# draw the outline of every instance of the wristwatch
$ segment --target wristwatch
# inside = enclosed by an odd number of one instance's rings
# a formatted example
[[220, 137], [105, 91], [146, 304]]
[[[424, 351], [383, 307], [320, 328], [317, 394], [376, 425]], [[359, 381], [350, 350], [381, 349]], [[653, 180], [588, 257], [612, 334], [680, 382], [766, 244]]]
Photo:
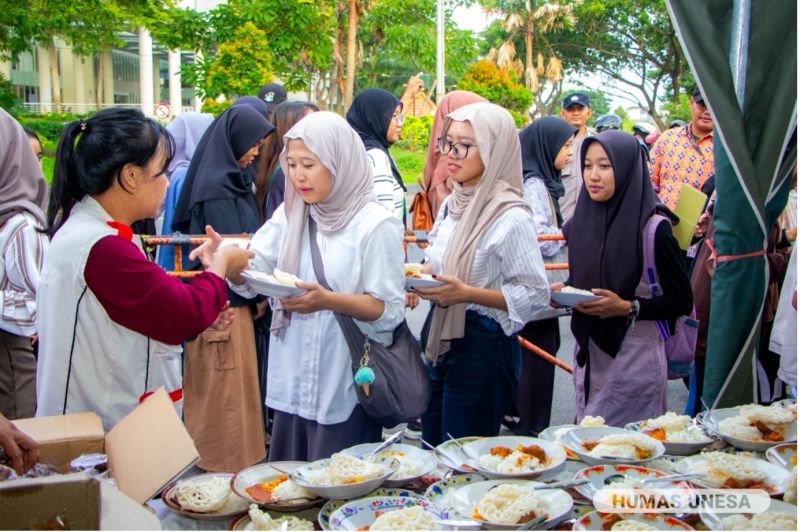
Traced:
[[630, 309], [628, 314], [628, 318], [630, 322], [634, 322], [637, 318], [640, 310], [640, 303], [637, 299], [629, 300], [630, 305]]

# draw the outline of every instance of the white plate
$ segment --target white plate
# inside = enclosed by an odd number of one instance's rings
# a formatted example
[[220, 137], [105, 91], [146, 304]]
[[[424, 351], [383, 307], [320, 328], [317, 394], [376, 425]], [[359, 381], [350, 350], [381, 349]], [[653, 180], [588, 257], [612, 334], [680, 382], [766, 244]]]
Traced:
[[439, 280], [434, 279], [433, 277], [427, 274], [421, 274], [421, 277], [418, 278], [414, 277], [405, 277], [405, 288], [408, 289], [416, 287], [427, 288], [432, 287], [439, 286], [444, 284], [444, 282]]
[[[255, 527], [248, 513], [236, 518], [230, 522], [227, 529], [233, 531], [254, 531]], [[318, 513], [315, 508], [303, 510], [291, 516], [308, 521], [314, 524]], [[278, 519], [284, 516], [275, 511], [268, 511], [267, 513], [274, 519]]]
[[[667, 454], [685, 456], [697, 453], [714, 442], [715, 440], [702, 433], [706, 438], [703, 442], [676, 442], [665, 440], [661, 440]], [[641, 430], [644, 421], [639, 421], [625, 425], [625, 429], [645, 434]], [[702, 429], [698, 428], [695, 430], [699, 430], [702, 432]]]
[[564, 446], [562, 440], [561, 441], [562, 436], [571, 430], [579, 427], [579, 425], [573, 424], [565, 424], [563, 425], [551, 426], [539, 433], [538, 438], [548, 441], [550, 441], [562, 444], [567, 455], [568, 460], [579, 460], [578, 456], [573, 453], [568, 447]]
[[[432, 452], [421, 449], [411, 445], [396, 443], [380, 452], [378, 456], [389, 456], [397, 459], [401, 468], [404, 460], [410, 459], [418, 462], [420, 467], [417, 473], [411, 476], [401, 477], [394, 475], [387, 480], [384, 485], [387, 487], [400, 487], [410, 483], [435, 469], [437, 465], [437, 461]], [[364, 458], [381, 443], [370, 443], [359, 445], [346, 449], [340, 452], [359, 458]]]
[[362, 496], [382, 486], [389, 477], [397, 471], [399, 464], [396, 459], [389, 457], [377, 457], [374, 461], [383, 465], [384, 473], [378, 477], [354, 483], [330, 486], [325, 486], [312, 484], [305, 480], [304, 474], [310, 471], [323, 469], [329, 465], [330, 458], [323, 459], [299, 467], [292, 478], [296, 484], [321, 497], [328, 499], [350, 499]]
[[[464, 451], [469, 459], [468, 464], [473, 466], [481, 473], [489, 478], [533, 478], [538, 477], [548, 472], [556, 470], [562, 466], [566, 460], [566, 453], [560, 444], [536, 438], [520, 436], [499, 436], [495, 437], [483, 438], [464, 444]], [[489, 453], [492, 448], [500, 446], [515, 450], [519, 445], [526, 446], [538, 446], [544, 450], [546, 457], [546, 462], [543, 468], [534, 471], [519, 473], [501, 473], [482, 467], [477, 458]]]
[[478, 437], [465, 437], [454, 440], [447, 440], [436, 447], [435, 455], [437, 460], [441, 465], [458, 473], [465, 474], [474, 474], [475, 472], [464, 467], [466, 461], [469, 459], [463, 455], [459, 448], [458, 444], [464, 445], [465, 444], [482, 438]]
[[[725, 530], [722, 524], [722, 519], [735, 514], [710, 514], [706, 512], [700, 512], [700, 519], [710, 530], [717, 531], [721, 531]], [[786, 513], [788, 513], [796, 517], [797, 515], [797, 506], [775, 499], [770, 499], [770, 505], [768, 511]]]
[[761, 452], [765, 452], [776, 444], [796, 442], [797, 438], [797, 425], [796, 421], [788, 425], [786, 432], [787, 439], [783, 441], [763, 441], [743, 440], [721, 432], [719, 430], [718, 424], [725, 419], [735, 416], [739, 414], [739, 407], [733, 407], [714, 410], [709, 411], [699, 418], [705, 429], [716, 435], [735, 447], [742, 449]]
[[[235, 475], [231, 482], [231, 488], [235, 494], [253, 503], [258, 504], [270, 510], [282, 512], [295, 512], [313, 506], [323, 499], [315, 496], [307, 500], [282, 503], [280, 501], [264, 502], [254, 498], [246, 492], [247, 488], [261, 482], [268, 482], [285, 474], [272, 467], [271, 463], [261, 463], [242, 470]], [[296, 461], [281, 461], [273, 464], [290, 473], [307, 463]]]
[[166, 507], [170, 510], [181, 515], [197, 520], [212, 521], [226, 520], [247, 511], [248, 507], [248, 501], [231, 492], [225, 505], [222, 509], [212, 512], [199, 512], [183, 509], [178, 502], [177, 495], [177, 487], [179, 482], [186, 481], [198, 481], [205, 480], [216, 477], [222, 477], [229, 481], [234, 477], [229, 473], [204, 473], [187, 478], [174, 480], [163, 489], [161, 494], [161, 498]]
[[[590, 483], [575, 487], [576, 491], [588, 500], [592, 501], [596, 493], [605, 487], [605, 480], [612, 475], [622, 475], [628, 479], [635, 480], [651, 479], [666, 476], [664, 472], [639, 466], [629, 465], [621, 464], [623, 465], [601, 464], [582, 469], [574, 475], [574, 479], [579, 480], [588, 479]], [[679, 489], [683, 487], [687, 487], [686, 484], [679, 481], [675, 481], [669, 486], [665, 486], [661, 483], [648, 484], [648, 487], [659, 488], [663, 488], [667, 487]]]
[[[329, 520], [330, 530], [363, 530], [372, 525], [379, 516], [387, 512], [416, 506], [421, 508], [435, 520], [445, 520], [451, 518], [448, 511], [434, 506], [431, 502], [424, 499], [413, 497], [403, 497], [399, 496], [389, 497], [373, 497], [349, 501], [344, 504], [332, 513]], [[442, 526], [434, 529], [444, 529]]]
[[255, 291], [260, 294], [278, 298], [291, 297], [305, 293], [306, 290], [301, 288], [288, 286], [281, 284], [275, 283], [266, 273], [253, 270], [244, 270], [241, 275], [245, 278]]
[[[780, 466], [773, 464], [761, 459], [742, 456], [753, 467], [766, 475], [764, 482], [772, 488], [767, 491], [771, 497], [783, 494], [790, 480], [790, 473]], [[694, 455], [696, 456], [687, 457], [677, 463], [675, 469], [677, 473], [686, 473], [695, 472], [693, 466], [704, 460], [703, 455]], [[713, 482], [708, 481], [704, 478], [692, 480], [691, 483], [704, 487], [725, 489]]]
[[[481, 522], [489, 529], [517, 529], [521, 524], [507, 524], [481, 520], [473, 518], [473, 510], [478, 507], [480, 500], [492, 489], [502, 484], [511, 484], [533, 488], [545, 487], [543, 483], [534, 481], [498, 479], [468, 484], [456, 489], [450, 498], [453, 509], [464, 517]], [[536, 489], [536, 496], [546, 501], [548, 509], [548, 518], [543, 523], [536, 525], [536, 528], [545, 529], [553, 526], [570, 515], [573, 504], [573, 499], [566, 491], [558, 489]]]
[[[570, 431], [563, 435], [562, 442], [585, 462], [590, 465], [609, 464], [622, 464], [641, 465], [658, 458], [665, 453], [664, 445], [657, 440], [645, 435], [624, 429], [613, 427], [592, 427], [590, 428], [577, 428]], [[605, 458], [601, 458], [588, 454], [588, 452], [582, 445], [583, 442], [597, 441], [604, 436], [614, 434], [631, 435], [646, 440], [653, 452], [647, 459]]]
[[551, 299], [558, 304], [567, 307], [573, 307], [582, 302], [593, 301], [601, 298], [601, 296], [590, 294], [573, 293], [557, 291], [552, 291], [550, 294]]
[[770, 448], [765, 454], [767, 461], [776, 465], [783, 467], [789, 471], [791, 471], [797, 464], [797, 446], [796, 442], [791, 444], [780, 444]]
[[641, 522], [659, 530], [673, 531], [684, 530], [695, 530], [684, 522], [666, 514], [653, 513], [645, 514], [624, 514], [602, 513], [597, 511], [593, 511], [576, 520], [572, 530], [579, 531], [605, 531], [610, 530], [614, 523], [621, 520], [631, 520]]

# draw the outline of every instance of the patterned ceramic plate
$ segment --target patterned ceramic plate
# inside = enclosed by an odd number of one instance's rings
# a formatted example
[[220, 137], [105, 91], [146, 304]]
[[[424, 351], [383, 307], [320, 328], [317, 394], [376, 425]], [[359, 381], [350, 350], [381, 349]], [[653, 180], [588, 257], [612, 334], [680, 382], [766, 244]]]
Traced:
[[[245, 514], [233, 519], [228, 526], [228, 530], [237, 531], [251, 531], [255, 529], [249, 514]], [[290, 515], [310, 522], [315, 525], [314, 529], [319, 530], [315, 522], [317, 511], [313, 509], [307, 509], [291, 514], [283, 514], [272, 511], [267, 512], [273, 519], [277, 519], [285, 515]]]
[[[596, 493], [606, 486], [605, 482], [607, 478], [613, 475], [622, 475], [625, 479], [638, 480], [657, 478], [665, 476], [666, 474], [658, 470], [646, 468], [640, 466], [603, 464], [592, 466], [584, 469], [575, 474], [574, 479], [579, 480], [587, 479], [591, 482], [574, 488], [587, 500], [592, 501]], [[671, 483], [670, 488], [677, 488], [688, 487], [685, 483], [679, 481]], [[651, 487], [668, 487], [661, 484], [652, 484]]]
[[576, 520], [572, 530], [579, 531], [609, 531], [615, 523], [625, 520], [635, 521], [656, 529], [669, 531], [688, 530], [694, 530], [691, 526], [680, 520], [665, 514], [654, 513], [632, 514], [601, 513], [597, 511], [593, 511]]
[[466, 485], [488, 480], [480, 474], [474, 473], [472, 474], [454, 475], [446, 479], [431, 484], [425, 492], [425, 498], [441, 509], [452, 510], [453, 508], [450, 499], [451, 495], [455, 492], [455, 489]]
[[[318, 522], [322, 530], [332, 530], [330, 520], [333, 513], [345, 504], [352, 501], [341, 499], [335, 499], [327, 502], [318, 513]], [[385, 488], [380, 488], [368, 494], [364, 498], [386, 497], [395, 498], [395, 497], [424, 499], [425, 498], [409, 490]]]
[[417, 506], [422, 508], [432, 518], [436, 520], [450, 519], [450, 513], [446, 510], [438, 508], [428, 501], [417, 497], [408, 497], [396, 496], [394, 497], [372, 497], [346, 502], [331, 514], [329, 522], [330, 530], [367, 530], [375, 521], [379, 517], [391, 511]]

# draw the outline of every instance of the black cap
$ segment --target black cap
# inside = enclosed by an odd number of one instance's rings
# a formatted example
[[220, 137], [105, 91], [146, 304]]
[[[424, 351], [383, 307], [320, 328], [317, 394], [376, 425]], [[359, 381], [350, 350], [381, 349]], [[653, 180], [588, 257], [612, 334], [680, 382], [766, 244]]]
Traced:
[[601, 116], [596, 121], [594, 126], [596, 131], [599, 133], [602, 131], [609, 129], [614, 129], [618, 130], [622, 128], [622, 119], [617, 115], [613, 113], [609, 113]]
[[565, 109], [571, 105], [576, 104], [581, 105], [585, 107], [590, 107], [590, 103], [589, 98], [585, 93], [575, 92], [565, 97], [562, 104], [562, 108]]
[[258, 97], [266, 102], [268, 106], [275, 105], [287, 100], [287, 93], [281, 84], [274, 83], [263, 84], [259, 91]]
[[692, 92], [691, 96], [693, 101], [698, 102], [700, 102], [704, 100], [704, 99], [699, 89], [699, 87], [695, 87]]

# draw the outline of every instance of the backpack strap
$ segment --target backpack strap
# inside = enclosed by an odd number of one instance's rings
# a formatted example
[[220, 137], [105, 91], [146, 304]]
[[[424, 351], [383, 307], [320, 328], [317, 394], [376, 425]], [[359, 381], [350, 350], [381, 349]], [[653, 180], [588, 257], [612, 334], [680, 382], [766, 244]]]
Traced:
[[[655, 257], [655, 236], [658, 226], [664, 221], [669, 222], [669, 219], [662, 215], [658, 214], [653, 214], [646, 224], [642, 234], [644, 253], [644, 258], [643, 267], [647, 277], [651, 292], [651, 298], [655, 298], [663, 294], [659, 281]], [[670, 333], [668, 324], [666, 320], [657, 320], [656, 325], [661, 337], [665, 340], [670, 337]]]

